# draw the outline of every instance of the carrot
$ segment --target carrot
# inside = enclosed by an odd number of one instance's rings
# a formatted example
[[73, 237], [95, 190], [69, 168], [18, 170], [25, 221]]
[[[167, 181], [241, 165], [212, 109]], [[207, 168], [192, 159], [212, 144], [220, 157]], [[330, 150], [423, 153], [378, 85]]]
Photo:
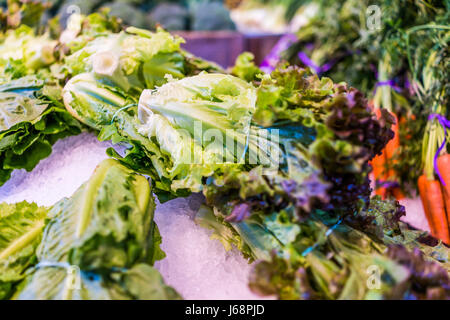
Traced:
[[426, 180], [426, 193], [429, 209], [431, 216], [432, 222], [435, 228], [436, 234], [437, 237], [447, 244], [450, 244], [450, 239], [448, 223], [445, 208], [444, 200], [441, 187], [439, 180]]
[[387, 144], [385, 148], [386, 150], [386, 155], [388, 159], [392, 159], [400, 146], [399, 128], [399, 124], [397, 116], [393, 113], [390, 114], [395, 118], [395, 122], [391, 127], [391, 128], [394, 132], [394, 137]]
[[[387, 174], [385, 169], [386, 159], [386, 154], [384, 150], [383, 150], [381, 155], [378, 155], [373, 158], [370, 163], [372, 165], [373, 171], [374, 180], [375, 182], [380, 181], [385, 181], [387, 178]], [[375, 190], [375, 194], [379, 195], [380, 196], [384, 199], [386, 198], [387, 192], [386, 188], [382, 187], [376, 187]], [[378, 119], [381, 117], [381, 111], [378, 107], [373, 109]], [[371, 107], [373, 108], [373, 102], [371, 102]]]
[[[388, 143], [385, 148], [386, 154], [386, 159], [390, 168], [388, 171], [387, 176], [388, 179], [396, 179], [396, 173], [392, 166], [399, 161], [395, 159], [397, 150], [400, 146], [399, 125], [399, 121], [395, 113], [391, 113], [395, 120], [395, 122], [391, 128], [394, 132], [394, 137]], [[397, 187], [390, 190], [396, 199], [400, 200], [405, 198], [405, 196], [401, 189]]]
[[406, 198], [405, 194], [403, 192], [400, 187], [396, 187], [392, 189], [392, 192], [393, 196], [397, 199], [395, 200], [401, 200]]
[[[372, 160], [372, 164], [375, 180], [379, 180], [383, 181], [394, 180], [396, 176], [396, 174], [392, 166], [398, 160], [394, 160], [395, 154], [400, 146], [399, 127], [399, 121], [397, 117], [394, 113], [391, 113], [395, 120], [395, 122], [391, 128], [394, 132], [394, 137], [388, 143], [383, 151], [382, 155], [376, 157]], [[390, 188], [388, 189], [383, 187], [376, 189], [375, 193], [385, 198], [388, 194], [392, 194], [398, 201], [406, 197], [400, 188]], [[381, 109], [377, 108], [374, 110], [376, 114], [378, 119], [381, 117]], [[385, 165], [389, 165], [390, 169], [386, 172]]]
[[422, 174], [418, 179], [418, 187], [420, 196], [424, 210], [426, 218], [428, 222], [431, 234], [436, 237], [436, 232], [431, 215], [430, 210], [428, 203], [427, 197], [426, 186], [427, 178], [425, 174]]
[[448, 221], [449, 226], [450, 224], [450, 154], [444, 154], [446, 155], [439, 156], [437, 160], [437, 163], [438, 169], [441, 175], [444, 182], [446, 186], [442, 185], [443, 194]]
[[[386, 157], [385, 156], [385, 152], [383, 151], [384, 152], [380, 155], [375, 156], [371, 161], [371, 166], [372, 164], [374, 178], [375, 182], [378, 181], [385, 181], [387, 177], [387, 176], [385, 172], [385, 161]], [[384, 199], [386, 196], [386, 188], [382, 187], [380, 187], [375, 189], [375, 194], [379, 195]]]

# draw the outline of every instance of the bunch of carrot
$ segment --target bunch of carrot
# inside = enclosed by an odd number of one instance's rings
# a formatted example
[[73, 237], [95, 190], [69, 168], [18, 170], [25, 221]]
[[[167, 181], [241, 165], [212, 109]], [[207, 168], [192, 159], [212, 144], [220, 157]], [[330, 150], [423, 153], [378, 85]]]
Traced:
[[435, 179], [434, 157], [436, 153], [438, 144], [445, 140], [444, 131], [436, 120], [432, 120], [427, 127], [424, 143], [423, 153], [424, 173], [418, 178], [418, 185], [419, 191], [426, 217], [428, 221], [431, 233], [435, 237], [441, 239], [445, 244], [450, 244], [450, 155], [443, 149], [441, 154], [437, 157], [437, 168], [440, 174], [440, 179]]
[[398, 150], [400, 147], [399, 119], [393, 109], [410, 109], [407, 105], [407, 100], [398, 93], [389, 79], [392, 74], [392, 69], [391, 56], [386, 52], [379, 61], [377, 73], [378, 82], [375, 88], [374, 95], [371, 104], [378, 118], [381, 118], [381, 109], [387, 110], [393, 117], [395, 121], [391, 128], [394, 132], [394, 137], [387, 144], [381, 155], [376, 156], [371, 162], [375, 184], [375, 193], [384, 199], [390, 196], [396, 197], [397, 201], [406, 197], [399, 186], [397, 174], [394, 169], [394, 165], [398, 163]]

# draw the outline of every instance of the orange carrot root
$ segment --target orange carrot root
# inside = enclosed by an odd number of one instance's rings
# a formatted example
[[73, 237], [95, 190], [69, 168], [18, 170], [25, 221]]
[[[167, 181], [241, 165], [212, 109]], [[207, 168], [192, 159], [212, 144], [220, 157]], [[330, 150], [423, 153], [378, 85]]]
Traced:
[[[375, 181], [385, 181], [387, 177], [385, 173], [385, 154], [384, 152], [380, 155], [376, 156], [372, 159], [371, 163], [373, 170], [373, 174]], [[385, 199], [387, 190], [383, 187], [376, 187], [375, 189], [375, 193]]]
[[418, 185], [419, 193], [422, 203], [427, 221], [429, 225], [430, 231], [430, 233], [434, 236], [436, 236], [436, 231], [434, 227], [433, 222], [431, 215], [430, 210], [428, 203], [426, 191], [426, 183], [427, 179], [426, 175], [421, 175], [418, 179]]
[[426, 180], [426, 195], [429, 209], [432, 221], [436, 232], [436, 236], [440, 239], [447, 244], [450, 244], [450, 238], [448, 224], [443, 195], [440, 182], [437, 180]]
[[406, 197], [402, 190], [400, 189], [402, 188], [397, 187], [395, 188], [393, 188], [392, 192], [393, 196], [397, 199], [395, 200], [401, 200], [406, 198]]
[[450, 227], [450, 154], [446, 154], [439, 157], [438, 157], [437, 161], [437, 165], [442, 178], [445, 183], [445, 187], [443, 184], [442, 187], [443, 195], [447, 214], [448, 224]]
[[[387, 178], [395, 181], [397, 175], [394, 169], [391, 167], [399, 161], [396, 158], [396, 154], [400, 146], [399, 125], [399, 121], [397, 117], [394, 113], [390, 113], [395, 119], [395, 124], [393, 124], [391, 128], [394, 132], [394, 138], [388, 142], [385, 149], [386, 159], [390, 168], [388, 171]], [[394, 188], [390, 191], [394, 197], [398, 200], [404, 199], [405, 195], [400, 188]]]
[[[395, 181], [397, 175], [395, 171], [392, 167], [398, 160], [395, 159], [397, 150], [400, 146], [399, 125], [399, 121], [397, 117], [394, 113], [391, 113], [395, 120], [395, 122], [391, 128], [394, 132], [394, 137], [388, 143], [383, 151], [383, 155], [375, 157], [372, 161], [372, 164], [375, 180], [384, 181]], [[389, 195], [393, 195], [398, 201], [405, 198], [404, 194], [400, 188], [377, 188], [375, 193], [385, 198]], [[377, 116], [377, 118], [381, 118], [381, 110], [377, 108], [373, 110]], [[386, 171], [386, 165], [390, 168]]]
[[386, 146], [386, 155], [388, 160], [393, 159], [399, 147], [400, 147], [399, 126], [399, 122], [397, 116], [393, 113], [390, 114], [395, 118], [395, 122], [392, 126], [391, 128], [394, 132], [394, 138], [390, 140]]

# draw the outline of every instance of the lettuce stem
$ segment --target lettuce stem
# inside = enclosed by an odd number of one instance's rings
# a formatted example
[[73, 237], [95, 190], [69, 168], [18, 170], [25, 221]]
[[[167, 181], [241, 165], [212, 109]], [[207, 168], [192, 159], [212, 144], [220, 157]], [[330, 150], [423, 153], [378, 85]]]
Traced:
[[27, 232], [13, 242], [13, 243], [0, 253], [0, 260], [6, 259], [8, 257], [12, 255], [25, 247], [32, 242], [41, 234], [41, 230], [43, 229], [44, 225], [44, 221], [38, 221], [34, 227], [33, 227]]
[[94, 174], [87, 184], [85, 189], [83, 198], [84, 200], [82, 204], [77, 225], [75, 236], [79, 239], [86, 229], [89, 223], [91, 217], [92, 207], [95, 198], [97, 194], [97, 191], [109, 170], [114, 164], [117, 160], [108, 159], [100, 163], [100, 164], [95, 170]]

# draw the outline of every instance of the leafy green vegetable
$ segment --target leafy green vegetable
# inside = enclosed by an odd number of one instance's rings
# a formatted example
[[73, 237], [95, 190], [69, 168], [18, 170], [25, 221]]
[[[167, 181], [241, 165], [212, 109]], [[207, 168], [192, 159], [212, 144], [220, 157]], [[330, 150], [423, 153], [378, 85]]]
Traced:
[[[63, 28], [68, 27], [71, 14], [71, 6], [76, 6], [83, 15], [99, 12], [105, 13], [109, 16], [119, 20], [127, 25], [133, 25], [140, 28], [154, 29], [157, 24], [161, 25], [167, 30], [231, 30], [235, 29], [228, 10], [221, 1], [213, 0], [172, 0], [168, 1], [156, 0], [151, 1], [139, 0], [93, 0], [89, 1], [77, 0], [49, 0], [44, 3], [40, 1], [33, 1], [7, 0], [11, 2], [21, 2], [21, 6], [15, 6], [14, 10], [5, 13], [3, 20], [10, 20], [9, 27], [17, 27], [21, 22], [33, 26], [38, 25], [41, 16], [44, 12], [42, 22], [46, 22], [51, 17], [55, 15], [61, 19], [60, 23]], [[20, 12], [24, 15], [21, 20]]]
[[[116, 87], [109, 86], [100, 82], [90, 72], [73, 77], [66, 85], [63, 91], [64, 99], [66, 107], [71, 113], [75, 117], [79, 119], [84, 123], [93, 128], [100, 131], [99, 136], [99, 140], [111, 140], [115, 143], [126, 143], [132, 146], [127, 152], [126, 158], [133, 169], [151, 176], [157, 190], [168, 192], [170, 188], [166, 181], [162, 181], [160, 177], [164, 177], [167, 175], [164, 171], [162, 161], [166, 159], [155, 143], [138, 132], [137, 105], [133, 97], [128, 95]], [[119, 156], [111, 148], [110, 155]]]
[[[201, 180], [195, 181], [195, 174], [199, 174], [198, 179], [212, 174], [216, 166], [223, 166], [225, 162], [232, 163], [238, 162], [244, 156], [244, 150], [248, 146], [249, 157], [254, 157], [256, 162], [257, 146], [256, 142], [249, 138], [251, 117], [255, 107], [256, 93], [254, 88], [247, 83], [231, 76], [219, 74], [202, 74], [167, 83], [154, 92], [147, 90], [142, 93], [139, 103], [139, 117], [142, 124], [138, 131], [150, 139], [155, 137], [162, 152], [170, 155], [173, 165], [169, 172], [172, 179], [178, 176], [183, 180], [187, 176], [191, 176], [187, 185], [180, 182], [174, 182], [171, 188], [185, 187], [194, 191], [200, 189]], [[234, 143], [230, 147], [227, 139], [231, 139]], [[199, 135], [194, 131], [200, 130]]]
[[[384, 114], [380, 121], [376, 120], [363, 95], [358, 91], [343, 84], [335, 84], [328, 78], [319, 78], [305, 70], [294, 67], [287, 67], [282, 65], [270, 75], [264, 75], [259, 83], [257, 103], [257, 109], [252, 120], [261, 126], [279, 128], [283, 140], [289, 137], [302, 146], [303, 152], [307, 148], [306, 161], [320, 168], [323, 176], [332, 186], [328, 193], [330, 197], [329, 203], [325, 206], [326, 210], [338, 210], [341, 206], [346, 212], [357, 211], [367, 203], [370, 192], [368, 177], [370, 169], [367, 163], [372, 157], [381, 151], [383, 147], [392, 136], [392, 132], [389, 128], [393, 120], [388, 114]], [[296, 177], [295, 173], [289, 176]]]
[[[236, 166], [247, 144], [247, 137], [250, 133], [250, 118], [254, 110], [255, 96], [254, 88], [245, 82], [230, 76], [220, 74], [210, 75], [204, 74], [169, 83], [163, 86], [154, 93], [145, 90], [140, 99], [139, 115], [142, 123], [135, 118], [136, 112], [132, 98], [116, 88], [103, 84], [95, 79], [92, 74], [82, 74], [71, 79], [66, 85], [64, 91], [65, 104], [72, 114], [87, 124], [101, 131], [100, 139], [111, 139], [115, 142], [127, 142], [133, 146], [123, 161], [127, 162], [132, 168], [148, 174], [154, 179], [156, 188], [165, 191], [177, 191], [177, 189], [200, 190], [203, 177], [209, 176], [219, 167]], [[238, 143], [238, 151], [231, 150], [220, 151], [226, 139], [219, 145], [213, 143], [207, 145], [188, 136], [186, 142], [177, 130], [181, 128], [194, 135], [194, 121], [203, 121], [203, 129], [216, 129]], [[180, 100], [173, 103], [173, 110], [166, 108], [164, 97], [169, 93]], [[252, 139], [248, 142], [250, 152], [248, 154], [254, 158], [257, 154], [257, 142]], [[148, 104], [162, 115], [153, 116]], [[170, 139], [175, 139], [183, 145], [170, 143]], [[194, 155], [199, 158], [199, 163], [192, 162]], [[224, 159], [231, 159], [231, 163], [227, 164]], [[210, 108], [202, 111], [206, 107]]]
[[187, 8], [180, 4], [174, 3], [169, 3], [163, 2], [155, 6], [150, 13], [151, 18], [156, 22], [160, 24], [165, 30], [188, 30], [189, 20], [189, 12]]
[[[212, 210], [212, 209], [202, 204], [195, 217], [195, 222], [199, 225], [213, 231], [211, 238], [218, 240], [222, 243], [227, 251], [231, 250], [234, 246], [239, 249], [245, 258], [254, 258], [259, 252], [264, 257], [266, 253], [264, 251], [253, 253], [257, 250], [255, 246], [251, 247], [246, 243], [252, 243], [249, 241], [244, 241], [238, 232], [235, 227], [220, 217], [215, 215]], [[243, 226], [247, 222], [241, 222]]]
[[[381, 241], [369, 238], [365, 233], [352, 228], [345, 224], [328, 224], [328, 228], [322, 224], [326, 216], [319, 213], [307, 221], [294, 223], [300, 230], [295, 238], [288, 242], [269, 259], [257, 263], [250, 279], [250, 288], [256, 292], [264, 295], [275, 294], [284, 299], [448, 299], [450, 293], [448, 271], [448, 249], [444, 250], [447, 254], [445, 258], [441, 256], [439, 260], [430, 255], [431, 247], [424, 245], [406, 248], [400, 238], [406, 235], [401, 232], [397, 235], [397, 244], [390, 241]], [[385, 207], [390, 205], [384, 202]]]
[[26, 274], [25, 271], [36, 263], [36, 258], [35, 251], [41, 240], [48, 209], [44, 207], [39, 207], [34, 203], [23, 202], [12, 204], [0, 203], [0, 300], [9, 298], [18, 282], [25, 278]]
[[0, 185], [4, 184], [9, 178], [14, 169], [24, 169], [30, 171], [43, 159], [50, 155], [53, 145], [57, 140], [70, 135], [75, 135], [81, 132], [81, 126], [64, 108], [61, 97], [60, 75], [53, 71], [57, 65], [56, 60], [56, 53], [57, 41], [50, 38], [49, 34], [36, 35], [35, 30], [23, 24], [14, 30], [10, 29], [0, 38], [0, 96], [1, 105], [0, 110]]
[[0, 81], [0, 99], [1, 103], [0, 112], [0, 185], [4, 184], [10, 177], [11, 173], [14, 169], [24, 169], [30, 171], [43, 159], [50, 155], [52, 145], [59, 139], [80, 133], [82, 128], [79, 123], [71, 117], [58, 100], [58, 84], [47, 84], [33, 76], [27, 76], [13, 80]]
[[127, 268], [138, 262], [154, 262], [155, 257], [160, 257], [158, 244], [153, 242], [153, 236], [158, 234], [153, 219], [154, 203], [152, 199], [148, 182], [144, 177], [134, 174], [128, 169], [120, 165], [114, 160], [104, 160], [98, 167], [89, 181], [77, 190], [71, 198], [62, 200], [53, 206], [48, 215], [51, 220], [45, 230], [44, 238], [37, 254], [40, 261], [65, 261], [78, 266], [85, 271], [118, 268]]
[[[4, 251], [0, 245], [0, 258], [17, 259], [13, 265], [0, 264], [7, 276], [0, 279], [0, 295], [4, 298], [34, 299], [176, 299], [178, 294], [164, 284], [160, 275], [151, 265], [165, 256], [160, 247], [161, 237], [153, 220], [154, 203], [152, 191], [163, 201], [201, 190], [207, 200], [196, 216], [196, 223], [213, 230], [213, 237], [222, 242], [227, 250], [236, 246], [246, 258], [257, 261], [250, 277], [250, 288], [261, 295], [274, 294], [283, 299], [444, 299], [450, 297], [448, 249], [434, 239], [398, 221], [405, 211], [397, 202], [369, 198], [370, 193], [368, 161], [381, 151], [392, 136], [393, 118], [385, 111], [377, 120], [361, 91], [312, 73], [324, 73], [281, 64], [270, 74], [265, 74], [253, 64], [251, 54], [242, 55], [229, 75], [216, 65], [195, 57], [180, 49], [181, 40], [160, 29], [154, 32], [132, 27], [120, 32], [120, 22], [104, 12], [86, 16], [72, 15], [57, 47], [47, 34], [37, 37], [33, 30], [22, 27], [5, 33], [10, 41], [0, 43], [2, 117], [0, 121], [0, 176], [6, 182], [12, 169], [22, 167], [31, 170], [39, 160], [50, 153], [52, 143], [79, 125], [70, 115], [100, 133], [97, 138], [128, 146], [123, 156], [111, 148], [108, 153], [112, 158], [101, 163], [90, 180], [81, 186], [72, 197], [63, 199], [53, 206], [44, 217], [24, 214], [21, 205], [4, 210], [16, 213], [0, 219], [0, 230], [5, 229]], [[391, 64], [402, 60], [390, 50], [369, 52], [366, 39], [396, 43], [390, 32], [360, 34], [362, 20], [350, 5], [360, 8], [365, 5], [347, 0], [334, 21], [314, 21], [323, 26], [323, 31], [314, 24], [300, 30], [315, 44], [305, 46], [313, 61], [322, 66], [337, 52], [342, 55], [328, 65], [330, 74], [337, 72], [335, 80], [350, 77], [364, 90], [371, 90], [376, 80], [388, 80], [391, 75], [401, 74], [404, 63]], [[427, 99], [446, 74], [438, 72], [444, 64], [434, 50], [424, 66], [412, 60], [407, 63], [417, 67], [415, 78], [423, 99]], [[406, 108], [410, 100], [383, 86], [377, 89], [374, 102], [389, 105], [389, 93], [395, 100], [395, 107]], [[367, 82], [367, 70], [378, 53], [383, 59], [378, 68], [380, 78]], [[358, 59], [352, 50], [357, 46], [367, 51], [354, 69], [342, 67], [341, 63]], [[377, 289], [367, 284], [374, 267], [380, 271]], [[411, 36], [409, 44], [400, 49], [410, 54], [418, 43]], [[442, 33], [434, 31], [442, 50], [446, 49]], [[137, 173], [147, 174], [152, 180], [152, 188], [145, 178]], [[328, 42], [319, 49], [325, 30]], [[386, 15], [391, 19], [399, 11], [395, 8]], [[43, 46], [51, 47], [48, 61]], [[32, 213], [39, 209], [25, 205]], [[100, 1], [90, 5], [95, 8], [101, 5]], [[52, 123], [56, 114], [62, 119]], [[13, 228], [18, 220], [22, 228]], [[349, 19], [341, 30], [343, 19]]]
[[109, 34], [97, 37], [93, 40], [88, 42], [85, 46], [65, 58], [65, 66], [72, 75], [92, 71], [98, 76], [108, 81], [130, 93], [134, 91], [138, 93], [146, 88], [152, 88], [165, 82], [165, 75], [169, 74], [177, 78], [183, 77], [184, 60], [179, 50], [182, 39], [173, 37], [168, 33], [160, 29], [155, 33], [131, 27], [127, 29], [127, 33]]
[[159, 272], [152, 267], [146, 264], [137, 264], [130, 269], [122, 271], [113, 271], [108, 278], [90, 273], [74, 274], [80, 277], [78, 280], [64, 268], [52, 267], [43, 267], [39, 269], [26, 281], [24, 290], [15, 295], [13, 298], [21, 300], [177, 300], [181, 298], [172, 288], [165, 285]]
[[157, 260], [162, 259], [164, 255], [160, 248], [161, 239], [156, 225], [153, 221], [154, 204], [149, 183], [144, 177], [136, 174], [115, 160], [108, 159], [100, 163], [89, 181], [84, 184], [69, 198], [64, 198], [53, 206], [47, 214], [48, 222], [43, 231], [42, 239], [36, 251], [37, 265], [28, 271], [27, 279], [20, 285], [13, 298], [18, 299], [174, 299], [179, 297], [175, 291], [164, 284], [160, 275], [151, 265]]
[[[41, 68], [49, 65], [55, 61], [53, 50], [56, 48], [57, 41], [50, 39], [49, 35], [45, 34], [40, 36], [35, 36], [34, 30], [24, 25], [15, 30], [9, 30], [1, 37], [0, 44], [0, 66], [7, 69], [9, 65], [19, 61], [26, 69], [26, 74], [33, 74]], [[2, 76], [4, 76], [4, 71], [1, 72]]]
[[155, 24], [151, 18], [147, 15], [145, 11], [140, 10], [131, 4], [121, 1], [113, 1], [102, 4], [101, 8], [105, 8], [109, 9], [108, 14], [121, 19], [124, 24], [128, 25], [132, 25], [139, 28], [153, 29], [155, 28]]
[[[377, 66], [378, 42], [368, 43], [367, 47], [360, 46], [359, 42], [372, 35], [381, 34], [376, 28], [368, 29], [368, 20], [372, 17], [365, 13], [369, 5], [373, 4], [368, 1], [348, 0], [331, 1], [323, 0], [315, 0], [311, 2], [318, 6], [315, 15], [307, 21], [306, 25], [302, 26], [297, 32], [298, 42], [291, 47], [283, 54], [283, 58], [294, 64], [310, 67], [315, 72], [319, 71], [320, 75], [330, 77], [336, 82], [344, 81], [350, 85], [355, 87], [367, 94], [373, 89], [377, 80], [374, 75], [372, 68]], [[305, 61], [299, 57], [300, 52], [304, 53], [320, 70], [309, 65], [305, 65]], [[389, 6], [380, 6], [384, 9]]]
[[308, 219], [299, 220], [294, 213], [294, 206], [289, 206], [283, 210], [264, 215], [253, 212], [245, 221], [238, 223], [229, 223], [224, 221], [217, 207], [213, 210], [204, 206], [200, 209], [196, 218], [197, 223], [214, 230], [213, 237], [226, 244], [226, 248], [233, 245], [240, 249], [245, 256], [258, 259], [251, 273], [249, 287], [256, 293], [263, 295], [276, 295], [282, 299], [448, 299], [450, 294], [449, 261], [449, 250], [441, 243], [422, 232], [412, 230], [398, 220], [405, 214], [404, 208], [395, 201], [383, 201], [378, 198], [373, 198], [368, 208], [353, 215], [347, 215], [343, 221], [318, 209], [311, 212]]
[[253, 62], [254, 58], [254, 54], [246, 52], [238, 56], [236, 60], [235, 64], [231, 70], [231, 73], [236, 76], [249, 82], [257, 80], [257, 76], [263, 73]]
[[[393, 133], [388, 129], [393, 120], [384, 112], [380, 120], [376, 120], [361, 93], [342, 84], [334, 85], [329, 79], [312, 76], [305, 70], [281, 66], [270, 75], [262, 75], [261, 80], [253, 79], [258, 86], [256, 107], [253, 122], [265, 127], [280, 128], [281, 141], [290, 137], [298, 144], [289, 145], [289, 151], [295, 155], [299, 164], [286, 171], [282, 166], [275, 176], [263, 177], [258, 168], [224, 173], [219, 184], [206, 184], [204, 192], [210, 209], [201, 209], [196, 219], [199, 224], [214, 230], [213, 237], [220, 240], [228, 248], [234, 245], [247, 257], [258, 260], [250, 280], [250, 288], [258, 294], [274, 294], [283, 299], [319, 299], [444, 298], [449, 296], [447, 273], [448, 249], [439, 249], [437, 254], [429, 245], [420, 244], [420, 235], [406, 230], [399, 220], [405, 210], [395, 202], [384, 202], [376, 198], [369, 202], [370, 190], [368, 176], [370, 168], [366, 163], [383, 148]], [[379, 290], [371, 290], [366, 284], [373, 266], [380, 270], [381, 280]], [[332, 186], [305, 174], [306, 163]], [[421, 270], [427, 270], [426, 280], [422, 277]], [[410, 252], [419, 249], [424, 253]]]
[[120, 275], [122, 281], [130, 294], [134, 299], [149, 300], [177, 300], [181, 298], [177, 292], [169, 286], [165, 285], [161, 276], [157, 270], [145, 264], [138, 264], [131, 269]]
[[[123, 162], [128, 164], [133, 169], [151, 176], [155, 184], [156, 192], [161, 196], [169, 196], [169, 194], [185, 195], [187, 191], [178, 191], [170, 190], [170, 176], [164, 168], [163, 162], [171, 161], [161, 151], [155, 143], [138, 132], [137, 109], [135, 105], [142, 90], [162, 85], [170, 78], [181, 78], [187, 75], [195, 75], [203, 70], [219, 72], [224, 71], [219, 67], [179, 49], [180, 40], [159, 29], [156, 33], [131, 27], [124, 33], [107, 33], [94, 35], [94, 40], [86, 42], [83, 32], [68, 45], [73, 47], [71, 54], [65, 58], [65, 66], [70, 74], [74, 75], [66, 85], [63, 91], [64, 101], [67, 109], [73, 116], [89, 126], [100, 131], [99, 139], [104, 140], [112, 139], [114, 143], [127, 143], [130, 147]], [[108, 153], [115, 158], [122, 158], [111, 148]]]

